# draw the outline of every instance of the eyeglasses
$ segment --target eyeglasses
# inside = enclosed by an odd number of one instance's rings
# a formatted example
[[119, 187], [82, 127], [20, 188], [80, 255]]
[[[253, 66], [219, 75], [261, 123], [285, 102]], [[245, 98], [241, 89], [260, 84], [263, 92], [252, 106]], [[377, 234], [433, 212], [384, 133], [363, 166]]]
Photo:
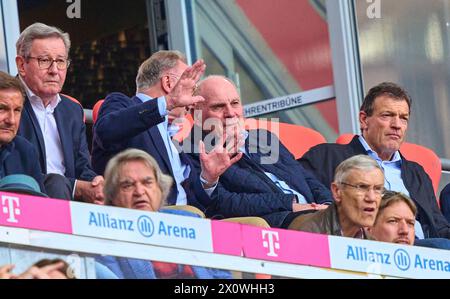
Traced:
[[36, 57], [28, 56], [27, 59], [36, 59], [38, 63], [39, 68], [42, 69], [48, 69], [54, 64], [52, 63], [56, 63], [58, 70], [63, 70], [67, 69], [70, 65], [70, 59], [60, 59], [62, 58], [57, 59], [53, 59], [46, 57]]
[[385, 191], [385, 190], [384, 186], [378, 185], [379, 186], [375, 186], [364, 184], [359, 184], [355, 185], [344, 182], [341, 182], [340, 184], [354, 188], [359, 192], [362, 193], [367, 193], [371, 190], [372, 190], [378, 195], [383, 195]]

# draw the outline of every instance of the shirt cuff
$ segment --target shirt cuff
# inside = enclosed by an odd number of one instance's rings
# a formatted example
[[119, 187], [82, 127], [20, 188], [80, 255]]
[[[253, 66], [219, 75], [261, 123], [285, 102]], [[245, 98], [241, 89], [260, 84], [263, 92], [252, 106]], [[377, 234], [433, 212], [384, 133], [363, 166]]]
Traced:
[[157, 100], [158, 108], [159, 112], [162, 117], [166, 116], [168, 114], [166, 101], [165, 97], [158, 97]]
[[[204, 188], [204, 190], [207, 194], [207, 195], [211, 197], [212, 194], [216, 188], [218, 184], [218, 181], [216, 181], [212, 187], [208, 188]], [[208, 183], [201, 175], [199, 176], [203, 187], [204, 187], [204, 185], [208, 184]]]

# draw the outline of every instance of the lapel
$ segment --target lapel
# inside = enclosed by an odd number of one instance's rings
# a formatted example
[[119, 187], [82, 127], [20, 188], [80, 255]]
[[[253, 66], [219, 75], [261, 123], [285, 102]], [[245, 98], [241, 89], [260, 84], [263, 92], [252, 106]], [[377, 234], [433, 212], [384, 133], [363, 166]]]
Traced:
[[355, 135], [349, 144], [349, 145], [354, 152], [354, 155], [360, 154], [364, 154], [367, 155], [367, 153], [365, 149], [359, 140], [359, 135]]
[[41, 166], [44, 173], [48, 172], [47, 171], [46, 166], [46, 153], [44, 140], [42, 132], [40, 128], [39, 123], [34, 112], [28, 97], [26, 97], [25, 104], [24, 103], [25, 117], [29, 118], [36, 136], [37, 138], [38, 143], [38, 147], [37, 149], [41, 158]]
[[72, 134], [68, 125], [71, 122], [67, 119], [71, 116], [71, 112], [65, 104], [65, 98], [61, 95], [61, 102], [59, 103], [54, 111], [54, 115], [59, 135], [61, 142], [66, 170], [65, 172], [71, 176], [72, 172], [75, 177], [74, 160], [74, 155], [69, 150], [74, 148]]
[[[171, 164], [169, 158], [168, 153], [163, 140], [163, 136], [161, 136], [161, 134], [157, 125], [156, 125], [146, 131], [149, 135], [149, 140], [153, 147], [160, 156], [166, 168], [171, 173], [169, 174], [173, 177], [174, 176]], [[137, 96], [131, 98], [134, 104], [141, 104], [142, 102]]]

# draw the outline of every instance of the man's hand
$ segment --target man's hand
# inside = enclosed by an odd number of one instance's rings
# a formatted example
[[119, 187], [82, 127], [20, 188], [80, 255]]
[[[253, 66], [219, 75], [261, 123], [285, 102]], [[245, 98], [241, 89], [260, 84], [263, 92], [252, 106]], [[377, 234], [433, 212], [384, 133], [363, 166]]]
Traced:
[[206, 66], [203, 60], [200, 59], [194, 63], [191, 67], [189, 67], [184, 71], [179, 80], [174, 87], [166, 97], [167, 110], [171, 110], [177, 107], [184, 107], [195, 104], [199, 102], [203, 102], [204, 98], [200, 96], [193, 96], [196, 86], [197, 82], [203, 74], [205, 70]]
[[75, 199], [80, 200], [84, 202], [98, 204], [104, 204], [104, 196], [103, 192], [104, 180], [102, 176], [97, 176], [90, 182], [78, 180], [77, 181], [75, 195]]
[[329, 205], [319, 204], [315, 203], [307, 204], [303, 204], [293, 203], [292, 210], [293, 208], [293, 212], [303, 211], [308, 210], [321, 210], [325, 209], [329, 207]]
[[208, 185], [203, 187], [207, 188], [212, 187], [218, 180], [221, 175], [232, 165], [238, 161], [242, 157], [243, 153], [237, 153], [237, 144], [230, 149], [222, 147], [224, 144], [222, 140], [218, 145], [216, 145], [210, 153], [206, 153], [205, 146], [202, 140], [199, 143], [200, 158], [201, 168], [201, 177], [207, 181]]
[[63, 262], [59, 262], [57, 263], [48, 265], [41, 268], [39, 268], [35, 266], [33, 266], [28, 269], [23, 273], [17, 276], [16, 276], [12, 278], [19, 279], [44, 279], [63, 278], [63, 275], [56, 275], [52, 272], [57, 271], [58, 271], [64, 267], [64, 263]]
[[9, 264], [0, 267], [0, 279], [9, 279], [14, 278], [17, 276], [10, 272], [12, 271], [12, 270], [15, 266], [11, 264]]

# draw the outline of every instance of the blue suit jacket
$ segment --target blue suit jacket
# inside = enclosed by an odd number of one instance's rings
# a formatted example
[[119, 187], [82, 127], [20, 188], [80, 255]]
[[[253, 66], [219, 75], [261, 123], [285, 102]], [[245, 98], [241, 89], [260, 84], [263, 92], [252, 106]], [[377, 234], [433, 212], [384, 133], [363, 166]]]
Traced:
[[[97, 256], [95, 258], [97, 263], [99, 263], [105, 267], [97, 267], [97, 278], [102, 279], [107, 279], [114, 278], [114, 274], [117, 278], [124, 279], [155, 279], [157, 278], [151, 262], [146, 260], [109, 256]], [[226, 270], [215, 269], [198, 266], [191, 266], [196, 278], [203, 279], [221, 279], [232, 278], [231, 273]], [[200, 217], [196, 214], [181, 210], [164, 210], [164, 209], [159, 212], [184, 216], [197, 217]], [[181, 274], [182, 269], [181, 265], [178, 266], [179, 271]]]
[[[121, 93], [113, 93], [107, 96], [99, 111], [98, 119], [94, 127], [92, 157], [92, 161], [95, 171], [101, 174], [104, 172], [107, 162], [116, 154], [128, 148], [136, 148], [145, 151], [155, 158], [163, 173], [173, 176], [173, 172], [167, 152], [161, 135], [158, 129], [157, 125], [165, 120], [160, 114], [156, 100], [151, 100], [144, 103], [137, 97], [130, 98]], [[199, 178], [199, 174], [194, 167], [190, 157], [181, 151], [180, 156], [181, 162], [191, 166], [191, 172], [189, 178], [186, 180], [185, 189], [188, 196], [188, 204], [193, 205], [203, 210], [210, 203], [210, 199], [203, 189]], [[168, 204], [175, 204], [177, 192], [173, 185], [168, 198]]]
[[[71, 181], [72, 187], [76, 179], [91, 181], [96, 175], [90, 164], [90, 157], [86, 137], [86, 129], [83, 120], [83, 110], [81, 106], [61, 95], [61, 101], [54, 110], [54, 114], [62, 146], [66, 171], [64, 176]], [[18, 135], [23, 136], [34, 145], [38, 152], [40, 165], [44, 173], [47, 173], [45, 145], [42, 132], [30, 102], [26, 97], [23, 110]]]
[[19, 136], [16, 136], [11, 143], [4, 146], [0, 149], [0, 178], [13, 174], [25, 174], [34, 178], [39, 184], [42, 192], [46, 193], [43, 184], [43, 177], [36, 150], [34, 146], [25, 139]]
[[[265, 130], [251, 131], [245, 145], [249, 157], [244, 154], [242, 158], [228, 169], [220, 178], [219, 184], [212, 196], [213, 202], [206, 211], [207, 217], [233, 217], [256, 216], [264, 218], [271, 227], [280, 227], [288, 214], [292, 213], [293, 194], [284, 194], [264, 172], [269, 172], [275, 175], [304, 196], [308, 203], [328, 204], [333, 202], [332, 194], [325, 186], [299, 164], [285, 146], [280, 142], [276, 136]], [[269, 157], [272, 151], [271, 146], [279, 142], [279, 157], [275, 164], [261, 164], [262, 157]], [[189, 138], [194, 149], [192, 156], [198, 160], [198, 153], [195, 149], [198, 142], [192, 140], [193, 133]]]

